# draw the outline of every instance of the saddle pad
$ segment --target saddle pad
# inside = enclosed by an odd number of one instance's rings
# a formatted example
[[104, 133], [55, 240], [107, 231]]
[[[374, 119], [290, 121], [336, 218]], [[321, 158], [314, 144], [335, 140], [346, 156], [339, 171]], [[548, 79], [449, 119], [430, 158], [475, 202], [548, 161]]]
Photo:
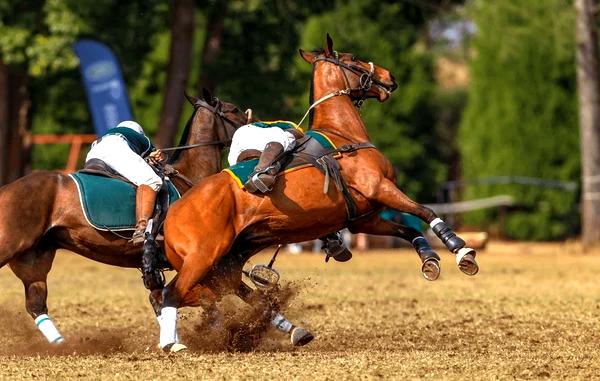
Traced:
[[[253, 159], [251, 160], [243, 161], [223, 170], [231, 176], [242, 189], [245, 183], [254, 169], [258, 162], [258, 159]], [[313, 138], [322, 146], [324, 151], [337, 148], [325, 134], [315, 131], [307, 131], [305, 134]], [[279, 175], [310, 166], [310, 164], [303, 163], [296, 165], [288, 166], [283, 172], [278, 174]]]
[[[90, 225], [99, 230], [107, 231], [134, 230], [136, 224], [135, 217], [136, 189], [134, 185], [120, 180], [107, 177], [82, 173], [73, 173], [69, 175], [74, 181], [78, 189], [81, 206], [87, 221]], [[169, 204], [171, 204], [180, 198], [180, 194], [170, 181], [166, 181], [169, 193]]]

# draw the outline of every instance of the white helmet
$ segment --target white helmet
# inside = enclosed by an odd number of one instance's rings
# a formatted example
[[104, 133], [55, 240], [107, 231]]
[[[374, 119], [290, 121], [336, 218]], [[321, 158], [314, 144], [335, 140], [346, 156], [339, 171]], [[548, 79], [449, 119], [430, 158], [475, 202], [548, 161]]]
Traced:
[[116, 127], [125, 127], [133, 130], [141, 134], [145, 134], [141, 125], [134, 121], [128, 120], [127, 120], [119, 123]]

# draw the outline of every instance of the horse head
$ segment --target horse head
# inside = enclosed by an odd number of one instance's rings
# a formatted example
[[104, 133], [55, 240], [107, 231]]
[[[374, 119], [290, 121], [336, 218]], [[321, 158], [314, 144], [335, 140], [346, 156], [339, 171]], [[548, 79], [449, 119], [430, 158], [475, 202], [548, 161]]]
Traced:
[[168, 161], [181, 173], [189, 179], [189, 183], [195, 183], [203, 178], [216, 173], [221, 170], [221, 152], [222, 148], [230, 145], [232, 136], [236, 129], [248, 122], [248, 115], [235, 104], [222, 101], [214, 96], [207, 90], [203, 89], [201, 96], [197, 97], [184, 94], [194, 108], [194, 112], [188, 120], [178, 146], [179, 147]]
[[[242, 111], [237, 105], [223, 101], [216, 97], [214, 97], [208, 89], [203, 88], [201, 97], [195, 97], [191, 96], [186, 93], [185, 95], [189, 102], [193, 105], [195, 110], [194, 115], [194, 119], [197, 117], [202, 117], [205, 119], [212, 119], [214, 123], [218, 123], [218, 128], [216, 128], [216, 137], [223, 145], [228, 146], [234, 133], [237, 128], [251, 120], [251, 110]], [[198, 113], [204, 108], [204, 113]], [[208, 120], [204, 122], [210, 124]]]
[[350, 91], [350, 97], [354, 100], [360, 100], [368, 98], [375, 98], [382, 102], [388, 99], [391, 94], [398, 86], [392, 74], [386, 69], [373, 63], [360, 60], [354, 54], [338, 52], [333, 49], [333, 42], [328, 33], [326, 37], [325, 47], [321, 51], [307, 52], [301, 49], [299, 51], [303, 59], [310, 64], [315, 65], [320, 62], [325, 62], [333, 64], [340, 68], [346, 88]]

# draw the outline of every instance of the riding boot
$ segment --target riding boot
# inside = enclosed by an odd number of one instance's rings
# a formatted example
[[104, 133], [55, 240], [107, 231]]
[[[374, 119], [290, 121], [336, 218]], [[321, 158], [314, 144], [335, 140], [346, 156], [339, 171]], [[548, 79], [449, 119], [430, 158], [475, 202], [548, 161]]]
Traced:
[[332, 256], [337, 262], [346, 262], [352, 258], [352, 253], [345, 245], [339, 232], [336, 232], [319, 239], [322, 241], [323, 245], [322, 247], [326, 254], [326, 261], [327, 263]]
[[276, 179], [276, 176], [280, 169], [279, 163], [274, 164], [277, 158], [284, 152], [284, 148], [282, 144], [277, 142], [270, 142], [265, 147], [253, 172], [250, 176], [249, 180], [244, 184], [244, 188], [251, 193], [255, 193], [259, 192], [264, 193], [271, 191]]
[[138, 187], [136, 193], [136, 220], [137, 222], [135, 231], [130, 242], [136, 245], [144, 242], [144, 235], [148, 221], [152, 216], [156, 199], [156, 192], [148, 185], [143, 184]]

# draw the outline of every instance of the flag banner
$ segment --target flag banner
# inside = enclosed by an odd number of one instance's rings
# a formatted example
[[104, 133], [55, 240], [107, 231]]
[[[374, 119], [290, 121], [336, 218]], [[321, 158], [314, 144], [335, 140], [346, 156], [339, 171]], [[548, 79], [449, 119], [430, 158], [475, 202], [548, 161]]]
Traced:
[[74, 50], [80, 61], [80, 68], [94, 124], [95, 133], [100, 136], [107, 132], [109, 128], [116, 126], [120, 121], [133, 119], [128, 97], [127, 91], [119, 64], [114, 54], [109, 47], [102, 43], [91, 39], [81, 39], [74, 46]]

